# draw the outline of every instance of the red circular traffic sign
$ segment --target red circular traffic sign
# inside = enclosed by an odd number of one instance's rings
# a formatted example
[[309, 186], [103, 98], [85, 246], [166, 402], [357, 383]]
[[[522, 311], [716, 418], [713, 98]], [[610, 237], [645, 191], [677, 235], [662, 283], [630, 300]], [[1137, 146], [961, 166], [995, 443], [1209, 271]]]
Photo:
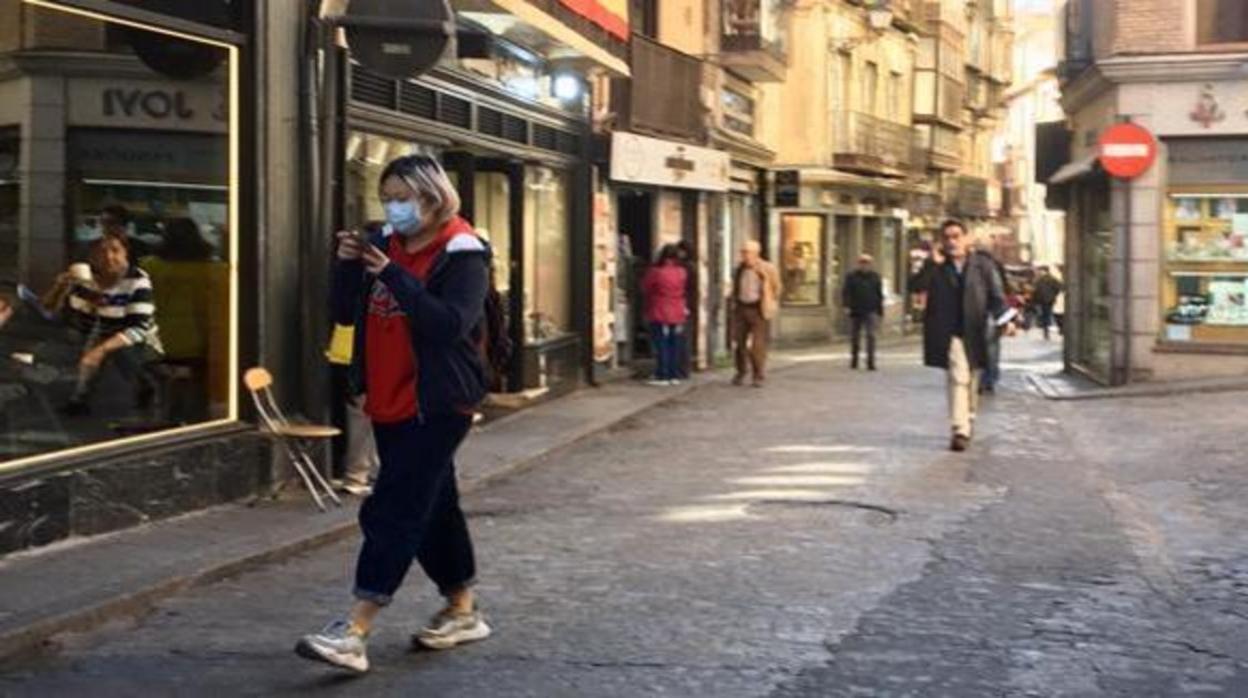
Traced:
[[1134, 123], [1118, 123], [1106, 130], [1099, 139], [1099, 160], [1103, 168], [1112, 176], [1123, 179], [1133, 179], [1145, 173], [1155, 162], [1157, 154], [1157, 143], [1152, 134], [1146, 129]]

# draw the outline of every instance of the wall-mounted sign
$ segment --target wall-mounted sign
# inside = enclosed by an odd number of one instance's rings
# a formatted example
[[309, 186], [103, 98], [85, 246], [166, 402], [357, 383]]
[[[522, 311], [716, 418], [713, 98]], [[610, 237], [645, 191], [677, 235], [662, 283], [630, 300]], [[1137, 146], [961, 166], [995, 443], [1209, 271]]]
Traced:
[[1146, 129], [1134, 123], [1119, 123], [1105, 130], [1099, 141], [1099, 160], [1102, 166], [1110, 175], [1122, 179], [1133, 179], [1145, 173], [1155, 162], [1157, 154], [1157, 143], [1152, 134]]
[[84, 78], [72, 80], [70, 84], [68, 121], [71, 126], [102, 126], [132, 129], [154, 129], [225, 133], [228, 128], [228, 100], [224, 84], [216, 82], [172, 82]]
[[680, 188], [725, 192], [730, 188], [730, 159], [727, 153], [707, 148], [616, 131], [612, 136], [611, 178], [616, 181]]

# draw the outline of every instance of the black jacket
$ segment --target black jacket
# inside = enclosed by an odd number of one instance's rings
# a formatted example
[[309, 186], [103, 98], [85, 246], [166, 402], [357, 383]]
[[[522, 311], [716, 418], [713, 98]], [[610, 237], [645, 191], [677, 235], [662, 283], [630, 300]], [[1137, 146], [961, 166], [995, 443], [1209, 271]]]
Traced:
[[[489, 285], [490, 251], [466, 223], [458, 220], [451, 223], [465, 229], [456, 235], [433, 263], [427, 284], [412, 276], [398, 265], [391, 262], [378, 277], [366, 273], [360, 261], [339, 261], [334, 277], [335, 323], [355, 325], [354, 349], [350, 371], [352, 389], [357, 395], [366, 391], [364, 366], [367, 318], [367, 298], [375, 283], [385, 283], [410, 321], [412, 345], [417, 357], [417, 397], [420, 415], [451, 414], [476, 406], [487, 394], [488, 384], [483, 351], [483, 308]], [[370, 242], [382, 250], [386, 250], [386, 240], [378, 234], [370, 237]]]
[[982, 253], [973, 253], [968, 257], [961, 282], [952, 260], [936, 266], [930, 259], [912, 281], [912, 290], [928, 292], [924, 318], [924, 363], [928, 366], [947, 369], [949, 364], [949, 346], [961, 317], [962, 334], [969, 362], [972, 368], [981, 369], [987, 364], [989, 330], [995, 331], [996, 322], [1008, 309], [1005, 303], [1002, 284], [992, 257]]
[[1033, 297], [1035, 303], [1042, 306], [1054, 305], [1058, 297], [1063, 291], [1063, 286], [1056, 278], [1050, 275], [1044, 275], [1036, 282]]
[[858, 270], [852, 271], [847, 277], [842, 290], [842, 305], [849, 310], [854, 317], [861, 317], [871, 314], [883, 315], [884, 306], [884, 295], [881, 276], [873, 270]]

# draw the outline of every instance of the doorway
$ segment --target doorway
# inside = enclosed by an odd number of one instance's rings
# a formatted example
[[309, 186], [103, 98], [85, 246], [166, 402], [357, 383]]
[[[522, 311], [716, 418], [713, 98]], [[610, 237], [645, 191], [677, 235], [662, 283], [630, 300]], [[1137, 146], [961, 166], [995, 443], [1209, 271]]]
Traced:
[[625, 344], [621, 362], [630, 362], [643, 357], [649, 357], [651, 353], [647, 330], [645, 326], [644, 302], [640, 290], [640, 282], [654, 256], [654, 214], [655, 196], [653, 192], [642, 189], [620, 189], [617, 195], [617, 232], [621, 246], [621, 257], [627, 259], [627, 270], [626, 283], [621, 284], [624, 291], [623, 304], [624, 316], [616, 319], [628, 329], [630, 341]]

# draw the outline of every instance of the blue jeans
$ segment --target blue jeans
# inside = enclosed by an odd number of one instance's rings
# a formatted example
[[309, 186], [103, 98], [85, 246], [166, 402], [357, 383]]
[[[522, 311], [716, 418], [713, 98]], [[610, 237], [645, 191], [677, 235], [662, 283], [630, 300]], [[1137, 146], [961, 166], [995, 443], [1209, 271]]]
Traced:
[[981, 382], [981, 387], [985, 389], [995, 389], [996, 386], [1000, 379], [1000, 367], [1001, 341], [1000, 337], [990, 337], [987, 344], [986, 366], [984, 367]]
[[444, 596], [469, 586], [475, 575], [475, 556], [465, 517], [460, 506], [455, 474], [454, 454], [468, 432], [472, 422], [471, 416], [454, 414], [427, 417], [423, 422], [413, 419], [395, 424], [373, 424], [381, 466], [372, 494], [363, 502], [359, 517], [365, 540], [358, 557], [355, 579], [355, 597], [382, 605], [389, 604], [415, 559]]
[[681, 374], [680, 361], [680, 353], [682, 326], [657, 323], [651, 323], [651, 333], [655, 350], [656, 364], [655, 379], [660, 380], [674, 380], [679, 378]]

